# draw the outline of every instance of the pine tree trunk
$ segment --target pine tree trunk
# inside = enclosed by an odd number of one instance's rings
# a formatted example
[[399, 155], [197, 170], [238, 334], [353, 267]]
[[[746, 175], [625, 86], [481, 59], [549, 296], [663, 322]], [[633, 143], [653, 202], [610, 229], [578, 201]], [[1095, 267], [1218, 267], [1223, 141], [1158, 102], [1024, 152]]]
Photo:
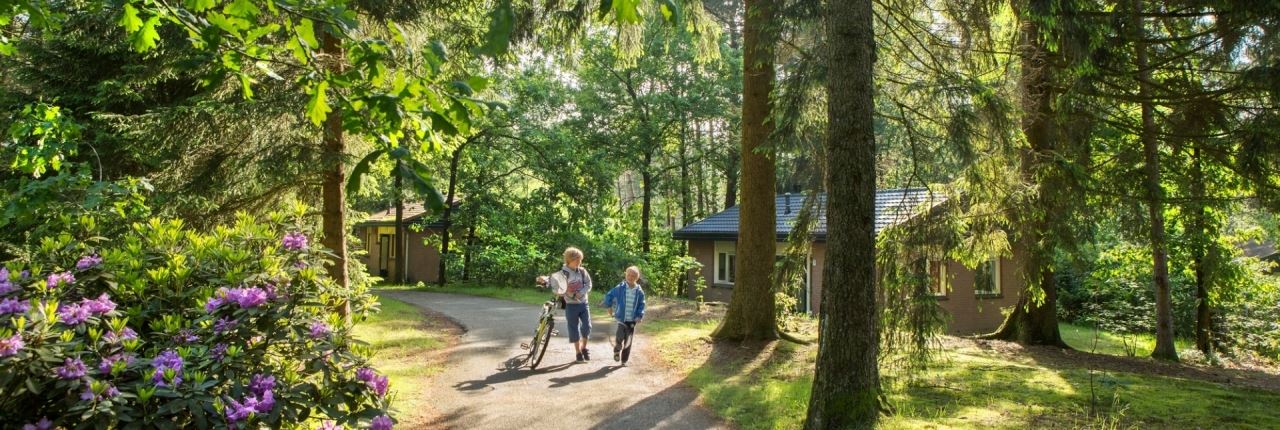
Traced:
[[823, 270], [824, 288], [820, 305], [820, 343], [805, 429], [874, 428], [879, 412], [879, 378], [877, 362], [879, 339], [875, 275], [875, 161], [873, 64], [875, 60], [872, 4], [870, 0], [828, 0], [826, 13], [828, 114], [826, 143], [827, 161], [827, 207], [828, 249]]
[[[330, 276], [338, 286], [340, 291], [348, 290], [349, 282], [347, 260], [344, 187], [346, 182], [345, 161], [345, 149], [341, 113], [337, 108], [326, 115], [323, 125], [323, 148], [324, 160], [322, 186], [322, 244], [333, 253], [334, 261], [327, 268]], [[328, 32], [322, 32], [322, 52], [326, 57], [331, 71], [341, 73], [343, 66], [343, 49], [339, 40]], [[344, 299], [338, 306], [336, 310], [345, 320], [349, 321], [350, 311], [350, 303]]]
[[[724, 208], [727, 209], [737, 205], [739, 171], [741, 167], [741, 161], [740, 154], [735, 150], [730, 156], [726, 169], [726, 185], [724, 199]], [[745, 123], [742, 127], [746, 128]], [[743, 136], [744, 140], [747, 137]]]
[[[726, 180], [723, 209], [727, 209], [737, 205], [739, 176], [742, 162], [739, 151], [730, 151], [725, 167]], [[743, 2], [731, 0], [726, 3], [731, 7], [729, 37], [729, 45], [732, 51], [738, 51], [742, 48], [744, 35], [748, 26], [753, 25], [759, 26], [760, 17], [751, 17], [747, 16], [744, 22], [739, 23], [737, 18]], [[744, 142], [747, 127], [745, 115], [747, 108], [740, 96], [735, 95], [735, 103], [743, 106], [743, 116], [740, 120], [741, 131], [737, 137], [740, 142]], [[752, 69], [753, 65], [747, 61], [748, 54], [744, 52], [744, 74]], [[747, 77], [743, 75], [743, 88], [742, 95], [747, 95]], [[769, 80], [772, 87], [772, 73]], [[745, 10], [742, 15], [749, 15]], [[729, 133], [731, 140], [734, 134]], [[749, 2], [746, 9], [750, 10]], [[752, 31], [760, 32], [758, 28]]]
[[451, 155], [449, 180], [444, 211], [441, 219], [443, 227], [441, 233], [441, 248], [437, 283], [442, 286], [447, 283], [447, 263], [450, 252], [450, 245], [452, 222], [451, 218], [455, 199], [455, 194], [459, 162], [463, 151], [465, 147], [470, 141], [468, 140], [455, 149]]
[[1140, 16], [1142, 9], [1142, 0], [1134, 0], [1132, 16], [1134, 39], [1141, 117], [1140, 138], [1143, 146], [1145, 178], [1144, 184], [1147, 192], [1150, 223], [1150, 242], [1153, 259], [1153, 272], [1156, 300], [1156, 343], [1152, 358], [1174, 361], [1178, 360], [1174, 339], [1171, 303], [1171, 290], [1168, 269], [1164, 227], [1164, 207], [1159, 160], [1159, 146], [1157, 140], [1151, 89], [1151, 73], [1148, 67], [1144, 22]]
[[[1020, 214], [1015, 250], [1025, 251], [1028, 257], [1019, 275], [1027, 282], [1017, 305], [994, 334], [986, 337], [1015, 341], [1024, 344], [1047, 345], [1067, 347], [1060, 334], [1056, 313], [1056, 282], [1052, 269], [1053, 241], [1045, 236], [1051, 230], [1052, 214], [1059, 212], [1058, 204], [1062, 199], [1056, 194], [1065, 192], [1055, 184], [1047, 184], [1045, 179], [1056, 173], [1048, 170], [1057, 168], [1052, 164], [1057, 149], [1058, 135], [1055, 131], [1056, 121], [1053, 109], [1053, 71], [1049, 59], [1051, 54], [1045, 45], [1045, 30], [1038, 25], [1042, 17], [1051, 16], [1052, 0], [1030, 0], [1025, 3], [1015, 2], [1014, 11], [1020, 22], [1020, 49], [1021, 75], [1019, 81], [1023, 113], [1022, 128], [1029, 147], [1022, 152], [1022, 169], [1023, 180], [1036, 182], [1037, 194], [1029, 203], [1032, 207]], [[1034, 300], [1038, 296], [1044, 300]]]
[[646, 257], [650, 251], [651, 234], [650, 227], [652, 215], [652, 185], [653, 179], [650, 170], [652, 162], [652, 152], [646, 152], [644, 159], [644, 166], [641, 171], [642, 181], [642, 220], [641, 232], [642, 252]]
[[771, 275], [776, 252], [775, 213], [775, 168], [772, 154], [757, 153], [755, 149], [767, 145], [774, 126], [768, 118], [772, 104], [769, 96], [774, 84], [774, 36], [776, 6], [773, 0], [748, 0], [746, 4], [747, 11], [743, 29], [744, 52], [741, 159], [742, 199], [739, 210], [739, 230], [736, 251], [736, 279], [728, 310], [713, 337], [720, 339], [775, 339], [777, 335], [775, 313], [775, 299], [771, 286]]
[[681, 128], [679, 155], [680, 163], [680, 179], [679, 183], [681, 198], [680, 226], [684, 226], [689, 224], [692, 213], [692, 201], [689, 166], [687, 153], [689, 144], [689, 136], [686, 116], [686, 120]]
[[[695, 163], [695, 170], [697, 190], [696, 192], [697, 198], [697, 207], [696, 218], [700, 219], [706, 215], [706, 187], [704, 171], [705, 161], [703, 157], [704, 162]], [[695, 128], [695, 147], [700, 155], [706, 153], [703, 140], [702, 127], [703, 125], [700, 121]]]
[[394, 282], [401, 285], [407, 284], [407, 238], [403, 221], [403, 211], [404, 207], [403, 192], [403, 183], [402, 162], [397, 159], [396, 166], [396, 173], [394, 179], [395, 207], [395, 237], [393, 242], [396, 249], [395, 261]]
[[1194, 272], [1196, 288], [1197, 311], [1196, 326], [1196, 347], [1207, 356], [1213, 354], [1212, 329], [1212, 316], [1206, 267], [1206, 250], [1209, 239], [1205, 209], [1205, 182], [1199, 146], [1193, 148], [1191, 188], [1192, 194], [1191, 217], [1191, 235]]

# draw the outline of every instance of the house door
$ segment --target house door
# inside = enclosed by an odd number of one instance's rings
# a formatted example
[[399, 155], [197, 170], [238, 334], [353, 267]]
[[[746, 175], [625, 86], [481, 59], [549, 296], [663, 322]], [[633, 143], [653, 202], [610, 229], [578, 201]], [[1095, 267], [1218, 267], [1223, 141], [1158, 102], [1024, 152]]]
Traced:
[[389, 277], [389, 260], [391, 256], [392, 249], [392, 235], [386, 234], [381, 234], [379, 240], [380, 249], [379, 258], [379, 276], [385, 278]]

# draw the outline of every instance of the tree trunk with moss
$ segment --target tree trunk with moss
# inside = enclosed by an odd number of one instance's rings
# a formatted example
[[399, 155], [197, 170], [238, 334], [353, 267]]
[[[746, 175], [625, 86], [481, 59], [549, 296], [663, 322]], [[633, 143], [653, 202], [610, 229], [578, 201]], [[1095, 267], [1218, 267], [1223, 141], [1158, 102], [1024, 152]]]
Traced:
[[1049, 179], [1058, 173], [1053, 163], [1060, 139], [1055, 129], [1057, 122], [1053, 108], [1053, 73], [1049, 49], [1045, 46], [1047, 30], [1041, 27], [1040, 20], [1052, 13], [1052, 0], [1030, 0], [1023, 2], [1015, 2], [1014, 11], [1020, 22], [1020, 55], [1021, 74], [1019, 81], [1023, 116], [1021, 125], [1028, 147], [1022, 151], [1021, 168], [1024, 181], [1034, 182], [1038, 192], [1018, 216], [1014, 250], [1026, 252], [1027, 258], [1019, 272], [1026, 285], [1016, 306], [997, 330], [987, 337], [1027, 344], [1066, 347], [1059, 330], [1056, 312], [1056, 281], [1052, 269], [1053, 241], [1050, 237], [1052, 214], [1059, 212], [1061, 186], [1049, 183]]
[[827, 160], [827, 236], [828, 248], [823, 274], [825, 288], [820, 305], [820, 343], [805, 429], [874, 428], [879, 412], [879, 384], [878, 363], [879, 341], [875, 261], [875, 161], [873, 64], [875, 59], [872, 4], [870, 0], [832, 0], [826, 3], [828, 118], [826, 142]]
[[776, 252], [775, 213], [775, 189], [776, 174], [772, 152], [756, 152], [759, 148], [767, 146], [774, 127], [768, 117], [771, 110], [770, 93], [775, 82], [774, 60], [774, 18], [777, 6], [773, 0], [746, 1], [747, 12], [744, 27], [744, 63], [741, 156], [741, 198], [739, 204], [739, 232], [736, 250], [736, 279], [729, 307], [720, 325], [712, 335], [718, 339], [777, 339], [775, 299], [771, 283], [771, 277]]

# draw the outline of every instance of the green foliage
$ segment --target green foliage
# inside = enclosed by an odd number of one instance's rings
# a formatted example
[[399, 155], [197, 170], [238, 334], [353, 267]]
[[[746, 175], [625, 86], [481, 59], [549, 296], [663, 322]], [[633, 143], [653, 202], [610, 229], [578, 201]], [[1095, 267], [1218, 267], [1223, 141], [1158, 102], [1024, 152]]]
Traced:
[[[343, 299], [352, 299], [355, 312], [365, 313], [372, 297], [337, 289], [320, 269], [327, 253], [307, 242], [304, 235], [313, 234], [302, 207], [291, 214], [273, 213], [265, 223], [242, 214], [235, 223], [204, 234], [185, 228], [182, 222], [156, 219], [134, 224], [120, 237], [104, 238], [91, 217], [63, 234], [45, 237], [29, 256], [6, 263], [4, 300], [28, 304], [30, 309], [0, 316], [0, 337], [21, 339], [26, 345], [0, 359], [0, 409], [17, 412], [0, 417], [7, 428], [49, 417], [56, 424], [110, 427], [278, 425], [328, 419], [352, 426], [386, 413], [387, 399], [355, 374], [367, 361], [340, 318], [329, 311]], [[91, 369], [82, 376], [60, 377], [58, 366], [79, 362]], [[232, 417], [252, 400], [259, 405], [253, 415]], [[274, 377], [274, 385], [265, 391], [255, 383], [260, 376]], [[177, 354], [182, 364], [171, 364]]]
[[80, 126], [65, 115], [59, 107], [41, 103], [24, 106], [20, 113], [10, 123], [5, 148], [14, 150], [11, 168], [39, 179], [48, 170], [58, 171], [67, 157], [75, 155], [76, 145], [80, 131]]

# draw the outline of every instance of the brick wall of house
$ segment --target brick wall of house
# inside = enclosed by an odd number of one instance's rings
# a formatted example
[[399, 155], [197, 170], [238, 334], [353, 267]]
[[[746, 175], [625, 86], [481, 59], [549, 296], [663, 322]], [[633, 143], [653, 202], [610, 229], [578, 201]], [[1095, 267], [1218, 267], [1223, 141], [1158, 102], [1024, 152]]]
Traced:
[[[1000, 294], [993, 296], [978, 296], [975, 291], [975, 272], [961, 264], [952, 260], [947, 263], [947, 269], [951, 282], [951, 289], [946, 296], [939, 298], [941, 307], [951, 315], [948, 327], [950, 334], [967, 335], [991, 332], [1001, 324], [1004, 318], [1004, 311], [1016, 305], [1024, 283], [1017, 274], [1019, 265], [1024, 260], [1020, 254], [1013, 259], [1002, 258], [1000, 266], [1001, 288]], [[934, 268], [935, 283], [937, 272]]]
[[408, 254], [407, 263], [409, 267], [407, 275], [410, 283], [422, 282], [427, 283], [438, 282], [440, 257], [439, 250], [434, 246], [428, 246], [423, 243], [426, 236], [438, 234], [438, 230], [426, 229], [420, 232], [408, 232]]
[[[939, 298], [940, 306], [950, 314], [948, 333], [959, 335], [966, 335], [993, 331], [1003, 320], [1005, 311], [1016, 305], [1024, 284], [1018, 275], [1019, 265], [1024, 263], [1024, 253], [1015, 253], [1014, 259], [1001, 259], [1001, 291], [1000, 295], [979, 297], [975, 293], [975, 272], [956, 261], [948, 261], [947, 266], [951, 287], [946, 296]], [[707, 286], [701, 293], [706, 301], [716, 301], [729, 302], [733, 289], [714, 285], [714, 263], [715, 242], [708, 240], [691, 240], [689, 244], [689, 254], [703, 264], [702, 268], [691, 276], [701, 276]], [[824, 283], [822, 271], [825, 263], [826, 243], [814, 243], [812, 252], [811, 283], [811, 308], [815, 313], [819, 308]], [[937, 283], [938, 265], [933, 264], [932, 275]], [[698, 293], [691, 291], [688, 296], [695, 299]]]
[[[433, 246], [427, 246], [423, 243], [425, 236], [439, 233], [432, 228], [421, 232], [408, 231], [408, 251], [407, 264], [409, 268], [407, 276], [410, 283], [422, 282], [431, 283], [438, 280], [439, 265], [440, 257], [438, 249]], [[362, 245], [367, 252], [362, 261], [366, 266], [366, 270], [370, 275], [381, 276], [379, 268], [381, 253], [380, 235], [384, 233], [389, 234], [394, 233], [394, 227], [363, 227], [358, 229], [356, 234], [362, 240]], [[389, 280], [394, 274], [395, 263], [394, 258], [389, 258], [387, 263], [388, 269], [384, 277]]]
[[690, 275], [702, 277], [704, 286], [701, 291], [689, 290], [686, 295], [692, 299], [696, 299], [701, 294], [704, 301], [728, 302], [732, 295], [732, 288], [728, 286], [716, 285], [714, 281], [714, 262], [715, 242], [710, 240], [689, 240], [688, 254], [703, 264], [703, 268]]

